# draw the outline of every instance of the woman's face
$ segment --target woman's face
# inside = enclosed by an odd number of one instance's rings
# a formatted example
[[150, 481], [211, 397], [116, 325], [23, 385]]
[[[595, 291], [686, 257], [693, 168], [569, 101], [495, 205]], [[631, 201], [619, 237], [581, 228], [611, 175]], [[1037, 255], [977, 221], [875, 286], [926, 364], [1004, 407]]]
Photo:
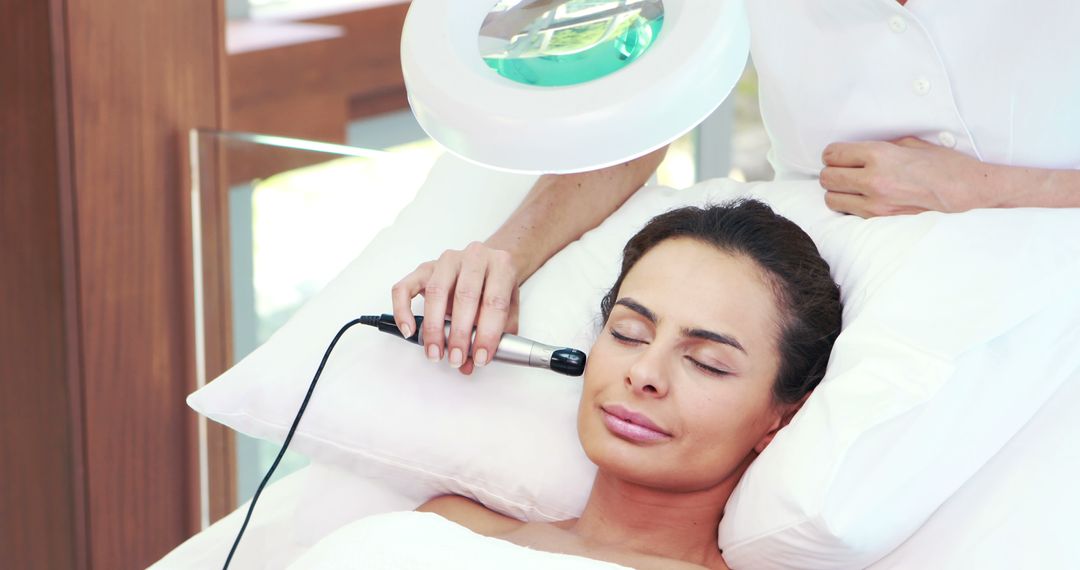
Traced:
[[619, 290], [616, 304], [588, 359], [578, 417], [579, 435], [587, 455], [600, 467], [632, 482], [650, 487], [683, 492], [705, 490], [741, 473], [781, 425], [781, 411], [772, 401], [771, 390], [779, 365], [778, 339], [780, 315], [772, 290], [760, 268], [751, 259], [731, 255], [692, 238], [671, 238], [653, 247], [628, 272]]

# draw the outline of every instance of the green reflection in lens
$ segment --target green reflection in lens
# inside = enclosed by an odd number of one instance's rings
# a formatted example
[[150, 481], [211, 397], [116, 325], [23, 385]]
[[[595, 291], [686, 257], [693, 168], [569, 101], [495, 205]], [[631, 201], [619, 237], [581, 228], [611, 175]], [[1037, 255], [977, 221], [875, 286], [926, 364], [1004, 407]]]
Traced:
[[480, 53], [486, 63], [501, 75], [516, 82], [539, 86], [563, 86], [583, 83], [608, 75], [629, 65], [639, 58], [653, 45], [663, 25], [664, 9], [662, 0], [501, 0], [489, 13], [482, 26], [479, 39]]

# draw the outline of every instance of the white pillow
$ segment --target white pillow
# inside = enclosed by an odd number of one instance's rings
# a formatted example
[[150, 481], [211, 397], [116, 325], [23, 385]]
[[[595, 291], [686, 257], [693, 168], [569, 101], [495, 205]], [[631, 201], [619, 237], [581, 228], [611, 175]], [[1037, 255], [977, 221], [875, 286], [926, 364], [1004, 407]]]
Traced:
[[873, 566], [874, 570], [906, 570], [914, 568], [976, 568], [983, 570], [1028, 568], [1039, 569], [1059, 569], [1076, 568], [1080, 559], [1080, 524], [1075, 516], [1080, 500], [1080, 488], [1075, 484], [1080, 477], [1080, 447], [1073, 439], [1080, 429], [1080, 375], [1079, 371], [1071, 376], [1031, 421], [970, 480], [941, 506], [912, 537]]
[[[548, 262], [521, 290], [521, 335], [587, 350], [597, 326], [598, 300], [616, 277], [622, 244], [652, 216], [673, 207], [750, 195], [764, 200], [809, 231], [831, 266], [845, 298], [845, 324], [824, 384], [749, 471], [729, 503], [719, 538], [727, 559], [735, 567], [864, 567], [906, 539], [1029, 419], [1070, 372], [1080, 368], [1080, 308], [1073, 288], [1080, 277], [1080, 211], [981, 211], [951, 216], [933, 214], [865, 221], [828, 212], [816, 181], [747, 185], [719, 179], [681, 191], [655, 187], [640, 191], [606, 222]], [[474, 497], [490, 507], [523, 519], [552, 520], [574, 516], [584, 506], [594, 469], [581, 450], [574, 430], [579, 381], [535, 370], [493, 364], [470, 377], [424, 360], [419, 348], [373, 331], [351, 330], [333, 353], [293, 443], [295, 450], [364, 475], [396, 480], [413, 497], [452, 492]], [[418, 263], [493, 230], [516, 204], [533, 179], [489, 172], [447, 158], [439, 162], [417, 200], [345, 271], [260, 349], [188, 400], [195, 410], [252, 436], [281, 441], [327, 344], [342, 323], [362, 313], [388, 312], [390, 284]]]
[[[933, 226], [896, 261], [894, 267], [878, 266], [889, 273], [872, 291], [865, 288], [858, 270], [859, 257], [880, 249], [858, 250], [873, 237], [847, 234], [851, 247], [835, 248], [827, 233], [821, 251], [841, 269], [847, 253], [855, 257], [854, 273], [838, 277], [849, 295], [867, 295], [845, 307], [845, 328], [834, 348], [826, 379], [793, 421], [751, 467], [729, 502], [720, 537], [728, 563], [738, 566], [863, 568], [898, 546], [1027, 423], [1064, 382], [1080, 368], [1080, 295], [1075, 287], [1080, 277], [1080, 211], [996, 211], [947, 216], [935, 214], [887, 221], [896, 228], [931, 221]], [[867, 233], [876, 233], [874, 222], [860, 224]]]

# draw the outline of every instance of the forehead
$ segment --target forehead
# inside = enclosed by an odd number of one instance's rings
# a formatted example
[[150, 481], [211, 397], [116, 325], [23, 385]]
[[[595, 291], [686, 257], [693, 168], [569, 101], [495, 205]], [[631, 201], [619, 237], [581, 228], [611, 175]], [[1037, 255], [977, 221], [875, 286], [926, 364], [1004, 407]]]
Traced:
[[775, 345], [774, 339], [778, 330], [779, 312], [771, 285], [762, 268], [746, 256], [729, 253], [709, 244], [690, 238], [673, 238], [661, 242], [645, 254], [626, 275], [618, 293], [619, 297], [631, 297], [651, 310], [662, 320], [669, 320], [681, 327], [700, 328], [721, 331], [738, 336], [743, 343]]

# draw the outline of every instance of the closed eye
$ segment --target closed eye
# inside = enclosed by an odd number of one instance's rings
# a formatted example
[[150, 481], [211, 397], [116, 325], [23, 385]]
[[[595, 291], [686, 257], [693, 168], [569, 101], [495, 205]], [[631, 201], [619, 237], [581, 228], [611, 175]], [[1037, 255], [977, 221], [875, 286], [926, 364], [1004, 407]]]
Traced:
[[688, 356], [686, 358], [695, 366], [708, 374], [718, 376], [725, 376], [730, 375], [730, 372], [715, 368], [704, 364]]
[[613, 329], [609, 329], [610, 335], [618, 341], [625, 344], [645, 344], [645, 341], [628, 337], [617, 332]]

